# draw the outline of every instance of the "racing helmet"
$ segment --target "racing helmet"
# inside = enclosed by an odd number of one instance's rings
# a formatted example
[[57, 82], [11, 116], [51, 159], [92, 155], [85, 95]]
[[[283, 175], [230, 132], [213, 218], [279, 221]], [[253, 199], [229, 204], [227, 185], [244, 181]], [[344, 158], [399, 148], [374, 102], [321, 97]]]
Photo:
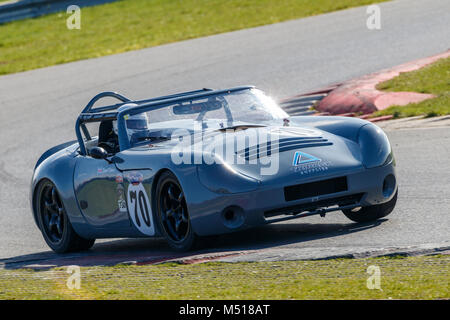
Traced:
[[[148, 118], [147, 113], [143, 112], [135, 115], [129, 115], [125, 120], [128, 138], [131, 140], [133, 135], [140, 132], [148, 130]], [[133, 103], [129, 103], [119, 107], [117, 111], [119, 112], [138, 106], [137, 104]], [[113, 121], [113, 127], [114, 131], [118, 136], [118, 130], [117, 121]]]

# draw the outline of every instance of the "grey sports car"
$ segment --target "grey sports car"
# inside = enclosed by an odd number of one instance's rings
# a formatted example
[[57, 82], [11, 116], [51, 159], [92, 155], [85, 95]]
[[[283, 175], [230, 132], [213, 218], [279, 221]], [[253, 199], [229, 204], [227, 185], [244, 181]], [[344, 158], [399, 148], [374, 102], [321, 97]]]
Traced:
[[[133, 101], [117, 93], [109, 92], [100, 93], [89, 102], [77, 119], [75, 129], [77, 139], [57, 146], [45, 152], [37, 161], [32, 180], [30, 197], [35, 221], [48, 245], [57, 253], [89, 249], [97, 238], [140, 237], [164, 237], [175, 250], [189, 250], [205, 236], [228, 233], [270, 223], [336, 211], [341, 211], [354, 222], [372, 221], [387, 216], [395, 207], [397, 196], [397, 186], [392, 148], [384, 132], [374, 124], [357, 118], [317, 116], [302, 116], [290, 117], [268, 96], [251, 86], [221, 90], [204, 89], [144, 100]], [[117, 98], [118, 104], [93, 107], [101, 98]]]

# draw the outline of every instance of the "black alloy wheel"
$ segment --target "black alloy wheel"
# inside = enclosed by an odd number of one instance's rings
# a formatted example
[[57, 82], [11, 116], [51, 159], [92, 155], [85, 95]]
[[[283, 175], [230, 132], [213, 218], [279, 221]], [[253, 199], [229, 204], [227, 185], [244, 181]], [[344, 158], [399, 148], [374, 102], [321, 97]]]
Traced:
[[157, 204], [158, 222], [160, 229], [171, 247], [177, 250], [184, 251], [188, 250], [192, 248], [196, 237], [192, 229], [184, 193], [176, 177], [170, 172], [164, 172], [161, 176], [158, 182], [156, 194]]

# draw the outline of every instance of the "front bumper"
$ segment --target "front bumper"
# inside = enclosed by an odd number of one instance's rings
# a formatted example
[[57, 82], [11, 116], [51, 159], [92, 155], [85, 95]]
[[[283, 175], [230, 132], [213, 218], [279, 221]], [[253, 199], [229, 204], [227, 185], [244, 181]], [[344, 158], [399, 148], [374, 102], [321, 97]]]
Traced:
[[[246, 193], [228, 194], [202, 193], [203, 199], [189, 204], [189, 210], [194, 231], [200, 236], [223, 234], [280, 221], [345, 209], [375, 205], [385, 203], [392, 199], [397, 189], [397, 185], [394, 165], [391, 163], [384, 166], [371, 169], [359, 169], [354, 172], [338, 174], [331, 176], [323, 177], [316, 181], [346, 177], [346, 187], [344, 191], [311, 196], [295, 200], [286, 201], [285, 194], [285, 185], [277, 186], [263, 185], [255, 191]], [[390, 183], [388, 193], [386, 184], [387, 176]], [[232, 217], [233, 212], [236, 216]]]

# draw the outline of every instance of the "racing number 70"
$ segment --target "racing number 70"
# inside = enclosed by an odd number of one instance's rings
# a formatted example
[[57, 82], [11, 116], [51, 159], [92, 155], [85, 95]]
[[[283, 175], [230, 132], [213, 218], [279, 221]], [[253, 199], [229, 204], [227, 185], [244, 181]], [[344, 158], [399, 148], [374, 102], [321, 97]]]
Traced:
[[130, 194], [130, 200], [133, 202], [135, 210], [135, 215], [136, 223], [140, 228], [141, 224], [139, 217], [138, 206], [139, 205], [140, 212], [144, 222], [149, 228], [151, 226], [149, 212], [147, 202], [145, 198], [145, 196], [142, 190], [139, 190], [139, 192], [135, 191], [131, 191]]

